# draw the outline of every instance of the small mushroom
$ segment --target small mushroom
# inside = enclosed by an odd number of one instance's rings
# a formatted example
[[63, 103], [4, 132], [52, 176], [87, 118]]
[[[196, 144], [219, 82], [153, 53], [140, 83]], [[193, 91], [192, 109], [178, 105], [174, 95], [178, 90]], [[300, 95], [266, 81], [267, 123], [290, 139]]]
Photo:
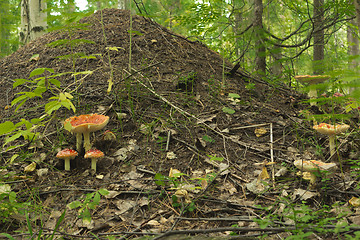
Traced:
[[69, 148], [65, 149], [64, 149], [58, 152], [56, 156], [57, 158], [64, 159], [65, 163], [65, 171], [69, 171], [70, 169], [70, 160], [75, 158], [78, 154], [78, 152], [72, 149], [67, 149]]
[[[294, 77], [296, 80], [302, 83], [306, 83], [309, 84], [309, 90], [308, 95], [310, 99], [313, 99], [317, 97], [317, 90], [315, 85], [323, 82], [329, 79], [331, 77], [328, 75], [299, 75]], [[310, 103], [311, 107], [312, 105], [316, 105], [316, 103], [315, 101], [311, 101]]]
[[115, 142], [117, 140], [115, 135], [112, 131], [108, 130], [106, 130], [103, 135], [103, 139], [104, 141]]
[[296, 160], [295, 162], [294, 160], [294, 165], [299, 169], [305, 173], [309, 173], [310, 187], [314, 187], [316, 185], [316, 181], [317, 177], [315, 173], [317, 173], [321, 171], [332, 171], [336, 168], [336, 164], [334, 163], [325, 163], [321, 161], [313, 160], [306, 161], [302, 160]]
[[318, 125], [313, 126], [313, 129], [322, 134], [329, 136], [329, 141], [330, 153], [332, 156], [335, 152], [335, 139], [336, 135], [344, 132], [348, 130], [350, 126], [346, 124], [336, 124], [335, 126], [330, 124], [325, 123], [321, 123]]
[[84, 138], [84, 145], [85, 151], [87, 151], [91, 149], [90, 137], [90, 132], [94, 132], [103, 129], [107, 124], [109, 120], [109, 117], [107, 116], [96, 114], [86, 114], [88, 115], [83, 115], [71, 117], [65, 120], [64, 123], [65, 128], [69, 131], [76, 134], [77, 146], [77, 150], [80, 151], [81, 149], [81, 145], [82, 139], [81, 134], [83, 134]]
[[84, 157], [86, 158], [90, 158], [91, 160], [91, 168], [96, 171], [96, 165], [97, 159], [101, 158], [105, 155], [104, 154], [102, 151], [95, 149], [91, 149], [86, 152]]

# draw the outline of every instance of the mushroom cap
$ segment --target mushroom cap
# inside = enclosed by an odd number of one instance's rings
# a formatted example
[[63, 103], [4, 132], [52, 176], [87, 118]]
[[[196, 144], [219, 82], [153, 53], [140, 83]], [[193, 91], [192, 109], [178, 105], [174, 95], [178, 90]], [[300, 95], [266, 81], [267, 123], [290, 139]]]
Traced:
[[67, 148], [65, 149], [64, 149], [58, 152], [56, 156], [58, 158], [64, 158], [62, 159], [69, 158], [75, 158], [78, 154], [78, 152], [72, 149]]
[[320, 133], [327, 135], [335, 135], [337, 134], [342, 133], [348, 130], [350, 126], [346, 124], [336, 124], [335, 126], [330, 124], [325, 123], [321, 123], [318, 125], [313, 126], [313, 130], [314, 129]]
[[102, 151], [95, 149], [91, 149], [85, 153], [84, 157], [87, 158], [100, 158], [104, 156], [104, 153]]
[[103, 139], [106, 141], [116, 141], [116, 137], [114, 133], [109, 130], [106, 130], [103, 135]]
[[70, 122], [71, 127], [70, 131], [74, 133], [94, 132], [103, 128], [106, 126], [109, 120], [109, 117], [104, 115], [94, 114], [87, 114], [85, 115], [76, 116], [68, 118], [64, 121], [64, 125], [65, 125]]
[[325, 163], [321, 161], [313, 160], [308, 161], [302, 160], [297, 160], [293, 162], [295, 163], [294, 164], [297, 168], [307, 172], [316, 172], [320, 170], [325, 170], [330, 171], [336, 168], [336, 164], [334, 163]]
[[328, 75], [300, 75], [293, 77], [298, 81], [299, 81], [303, 83], [313, 84], [317, 84], [325, 81], [329, 79], [331, 77]]

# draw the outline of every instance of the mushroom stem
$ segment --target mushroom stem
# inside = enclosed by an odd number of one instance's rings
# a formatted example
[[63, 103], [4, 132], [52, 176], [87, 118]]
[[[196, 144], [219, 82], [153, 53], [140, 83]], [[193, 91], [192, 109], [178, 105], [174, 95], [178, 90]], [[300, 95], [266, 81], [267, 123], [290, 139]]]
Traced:
[[82, 139], [82, 134], [80, 133], [76, 133], [76, 148], [79, 153], [81, 151]]
[[[312, 85], [310, 85], [310, 89], [309, 90], [308, 95], [310, 99], [311, 100], [316, 98], [317, 96], [317, 91], [316, 86]], [[314, 101], [310, 101], [310, 105], [312, 106], [316, 105], [316, 102]]]
[[97, 159], [95, 158], [91, 158], [91, 167], [94, 171], [95, 170], [96, 173], [96, 167]]
[[317, 177], [314, 173], [310, 172], [309, 171], [310, 175], [310, 188], [314, 188], [312, 187], [316, 186], [316, 181]]
[[65, 163], [64, 169], [66, 170], [64, 171], [70, 171], [70, 157], [64, 159]]
[[84, 144], [85, 152], [89, 151], [91, 149], [90, 136], [90, 132], [83, 132], [84, 138]]
[[335, 135], [330, 135], [329, 138], [329, 143], [331, 157], [334, 153], [335, 154], [336, 149], [335, 142]]

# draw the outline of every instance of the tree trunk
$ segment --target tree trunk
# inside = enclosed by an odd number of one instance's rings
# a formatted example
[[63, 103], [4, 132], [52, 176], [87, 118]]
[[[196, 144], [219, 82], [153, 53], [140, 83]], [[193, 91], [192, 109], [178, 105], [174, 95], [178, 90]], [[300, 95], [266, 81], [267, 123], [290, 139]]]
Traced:
[[[347, 29], [347, 33], [348, 49], [348, 55], [350, 56], [354, 56], [359, 55], [359, 41], [358, 36], [354, 30], [353, 28], [349, 27]], [[349, 61], [349, 67], [350, 69], [354, 69], [359, 66], [359, 64], [358, 60], [354, 59], [351, 61]], [[356, 24], [354, 20], [352, 20], [349, 22], [353, 25], [355, 25]]]
[[47, 15], [45, 11], [46, 7], [46, 0], [21, 0], [21, 22], [20, 37], [20, 41], [23, 45], [33, 40], [42, 35], [46, 32], [47, 26]]
[[120, 9], [129, 10], [129, 0], [118, 0], [118, 8]]
[[272, 75], [273, 73], [276, 77], [281, 78], [282, 76], [282, 70], [283, 68], [281, 60], [282, 56], [282, 50], [280, 47], [274, 46], [271, 51], [272, 51], [271, 55], [273, 60], [272, 63], [271, 67]]
[[255, 0], [254, 3], [255, 3], [254, 10], [254, 22], [255, 38], [256, 40], [255, 45], [256, 51], [255, 64], [256, 64], [255, 68], [258, 74], [261, 75], [265, 75], [266, 71], [266, 51], [264, 43], [263, 30], [263, 24], [262, 20], [263, 14], [263, 4], [262, 0]]
[[313, 19], [314, 29], [313, 40], [314, 44], [313, 51], [313, 71], [314, 75], [321, 74], [325, 71], [323, 66], [324, 62], [324, 31], [319, 29], [322, 27], [323, 15], [324, 15], [323, 8], [324, 0], [314, 0]]

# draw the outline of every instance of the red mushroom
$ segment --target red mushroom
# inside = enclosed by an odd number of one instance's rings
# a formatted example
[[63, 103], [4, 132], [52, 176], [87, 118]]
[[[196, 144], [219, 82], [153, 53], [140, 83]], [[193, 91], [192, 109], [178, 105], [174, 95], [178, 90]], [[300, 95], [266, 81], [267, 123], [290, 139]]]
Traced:
[[320, 133], [325, 135], [329, 136], [329, 141], [330, 153], [332, 156], [335, 152], [335, 136], [348, 130], [350, 126], [346, 124], [341, 124], [332, 125], [325, 123], [321, 123], [318, 125], [313, 126], [313, 130], [314, 129]]
[[76, 133], [77, 145], [77, 150], [80, 151], [81, 147], [81, 139], [82, 141], [81, 134], [85, 135], [84, 136], [84, 145], [85, 151], [87, 151], [91, 149], [90, 137], [90, 132], [94, 132], [98, 130], [100, 130], [106, 126], [109, 120], [109, 117], [107, 116], [96, 114], [86, 114], [88, 115], [83, 115], [71, 117], [65, 120], [64, 123], [65, 128], [69, 131], [73, 133]]
[[57, 153], [56, 157], [59, 158], [64, 159], [65, 161], [65, 170], [68, 171], [70, 170], [70, 160], [75, 158], [78, 154], [78, 152], [72, 149], [67, 149], [69, 148], [62, 150]]
[[84, 157], [86, 158], [90, 158], [91, 160], [91, 168], [96, 171], [96, 163], [98, 158], [102, 158], [104, 155], [105, 154], [101, 151], [96, 149], [92, 149], [86, 152]]

